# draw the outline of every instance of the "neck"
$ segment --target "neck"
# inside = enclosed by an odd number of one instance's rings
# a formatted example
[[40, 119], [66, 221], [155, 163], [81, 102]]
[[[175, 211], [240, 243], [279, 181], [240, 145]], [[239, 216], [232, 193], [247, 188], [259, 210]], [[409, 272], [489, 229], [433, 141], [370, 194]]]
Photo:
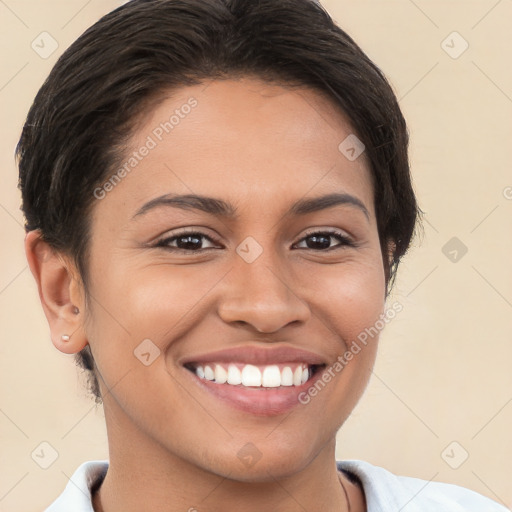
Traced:
[[329, 442], [313, 461], [301, 470], [285, 477], [275, 478], [269, 473], [265, 481], [245, 482], [211, 472], [166, 451], [164, 447], [151, 442], [138, 430], [134, 429], [127, 438], [106, 422], [109, 433], [109, 469], [102, 484], [93, 497], [94, 512], [140, 512], [158, 510], [165, 512], [236, 510], [240, 512], [259, 512], [263, 510], [278, 510], [282, 512], [297, 512], [307, 510], [321, 510], [325, 512], [365, 512], [364, 495], [359, 487], [351, 482], [342, 474], [337, 471], [334, 450], [336, 441]]

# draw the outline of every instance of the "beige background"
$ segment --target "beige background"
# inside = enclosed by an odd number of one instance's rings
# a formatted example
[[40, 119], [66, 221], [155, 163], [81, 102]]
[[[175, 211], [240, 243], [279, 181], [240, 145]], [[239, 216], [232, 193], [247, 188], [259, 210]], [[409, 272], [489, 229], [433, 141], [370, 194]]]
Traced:
[[[411, 131], [411, 159], [415, 186], [421, 206], [426, 213], [425, 232], [404, 261], [391, 302], [398, 299], [405, 308], [384, 330], [375, 372], [366, 394], [339, 435], [338, 458], [358, 458], [380, 465], [396, 473], [464, 485], [512, 507], [512, 371], [512, 173], [510, 168], [512, 139], [512, 0], [443, 1], [425, 0], [323, 0], [327, 9], [391, 79]], [[1, 263], [0, 268], [0, 428], [2, 459], [0, 471], [0, 511], [41, 511], [61, 492], [73, 471], [82, 461], [108, 457], [103, 413], [86, 394], [72, 359], [53, 348], [33, 280], [24, 258], [22, 220], [13, 151], [31, 101], [59, 55], [84, 30], [104, 14], [122, 3], [111, 0], [68, 0], [64, 1], [6, 0], [0, 2], [2, 64], [0, 72], [1, 137], [0, 166], [2, 178], [0, 198]], [[31, 48], [31, 43], [42, 31], [48, 31], [60, 46], [45, 60]], [[30, 456], [43, 440], [53, 446], [59, 456], [48, 469], [42, 469]], [[442, 248], [454, 236], [469, 249], [455, 263], [446, 256], [454, 247]], [[467, 50], [455, 59], [464, 42], [455, 31], [470, 45]], [[457, 469], [450, 468], [462, 459], [466, 451], [470, 457]]]

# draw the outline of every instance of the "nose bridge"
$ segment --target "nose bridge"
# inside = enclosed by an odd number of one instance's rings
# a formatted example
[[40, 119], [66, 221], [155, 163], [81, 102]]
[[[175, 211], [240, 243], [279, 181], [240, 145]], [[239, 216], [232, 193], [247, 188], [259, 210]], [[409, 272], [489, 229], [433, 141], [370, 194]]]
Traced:
[[236, 250], [233, 267], [227, 278], [228, 282], [223, 294], [219, 311], [220, 316], [227, 322], [241, 321], [250, 324], [260, 332], [273, 332], [293, 321], [303, 321], [307, 318], [309, 310], [304, 300], [300, 296], [291, 273], [283, 270], [286, 264], [283, 260], [284, 256], [274, 249], [271, 236], [265, 236], [265, 247], [252, 237], [248, 237], [240, 243]]
[[279, 301], [286, 300], [293, 290], [293, 284], [289, 284], [289, 280], [283, 270], [283, 265], [278, 261], [279, 255], [268, 248], [261, 253], [259, 257], [250, 263], [245, 260], [238, 261], [234, 270], [235, 272], [236, 280], [240, 282], [241, 288], [245, 295], [249, 295], [253, 301], [257, 300], [267, 304]]

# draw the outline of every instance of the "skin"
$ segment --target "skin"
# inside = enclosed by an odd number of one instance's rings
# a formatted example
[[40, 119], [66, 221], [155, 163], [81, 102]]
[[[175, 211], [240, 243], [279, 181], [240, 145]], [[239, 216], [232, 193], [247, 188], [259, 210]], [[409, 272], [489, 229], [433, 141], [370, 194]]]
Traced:
[[[385, 308], [385, 276], [374, 208], [370, 172], [364, 155], [350, 162], [337, 147], [353, 131], [345, 116], [329, 100], [313, 90], [284, 88], [249, 77], [204, 83], [174, 91], [146, 117], [133, 136], [129, 153], [141, 147], [155, 128], [193, 95], [199, 104], [103, 199], [95, 202], [91, 221], [89, 301], [76, 268], [69, 258], [50, 249], [35, 230], [26, 236], [26, 254], [37, 284], [54, 345], [64, 353], [76, 353], [89, 343], [97, 365], [108, 433], [110, 469], [93, 503], [96, 511], [207, 511], [236, 510], [246, 512], [269, 510], [288, 512], [303, 510], [346, 511], [348, 507], [335, 465], [335, 435], [357, 403], [368, 382], [377, 349], [376, 337], [308, 404], [295, 406], [289, 413], [259, 417], [236, 409], [193, 386], [180, 361], [192, 355], [231, 347], [280, 345], [310, 350], [332, 364], [366, 327], [373, 325]], [[195, 210], [161, 206], [134, 217], [137, 211], [150, 200], [167, 193], [199, 194], [222, 199], [238, 207], [239, 219], [228, 219]], [[295, 201], [341, 191], [360, 199], [368, 213], [347, 203], [301, 216], [284, 215]], [[154, 245], [188, 227], [219, 241], [202, 238], [194, 247], [210, 248], [202, 253], [173, 251]], [[307, 244], [306, 231], [339, 230], [357, 246], [341, 245], [336, 237], [330, 238], [330, 250]], [[133, 353], [143, 339], [151, 339], [161, 354], [147, 367]], [[250, 235], [264, 251], [250, 264], [236, 253], [237, 246]], [[343, 476], [352, 512], [366, 510], [363, 492]], [[248, 468], [236, 454], [251, 442], [262, 457]], [[63, 333], [72, 334], [68, 342], [61, 339]]]

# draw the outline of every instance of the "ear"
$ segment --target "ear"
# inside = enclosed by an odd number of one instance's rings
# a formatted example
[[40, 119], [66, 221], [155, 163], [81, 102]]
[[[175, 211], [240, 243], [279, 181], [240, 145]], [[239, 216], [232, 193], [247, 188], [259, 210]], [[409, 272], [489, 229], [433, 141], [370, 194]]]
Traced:
[[71, 260], [49, 246], [42, 238], [40, 230], [34, 230], [27, 233], [25, 240], [25, 252], [30, 269], [37, 283], [40, 300], [50, 328], [52, 341], [55, 347], [62, 352], [68, 354], [77, 353], [87, 345], [87, 340], [83, 326], [83, 318], [85, 307], [83, 289], [76, 266], [72, 264]]

